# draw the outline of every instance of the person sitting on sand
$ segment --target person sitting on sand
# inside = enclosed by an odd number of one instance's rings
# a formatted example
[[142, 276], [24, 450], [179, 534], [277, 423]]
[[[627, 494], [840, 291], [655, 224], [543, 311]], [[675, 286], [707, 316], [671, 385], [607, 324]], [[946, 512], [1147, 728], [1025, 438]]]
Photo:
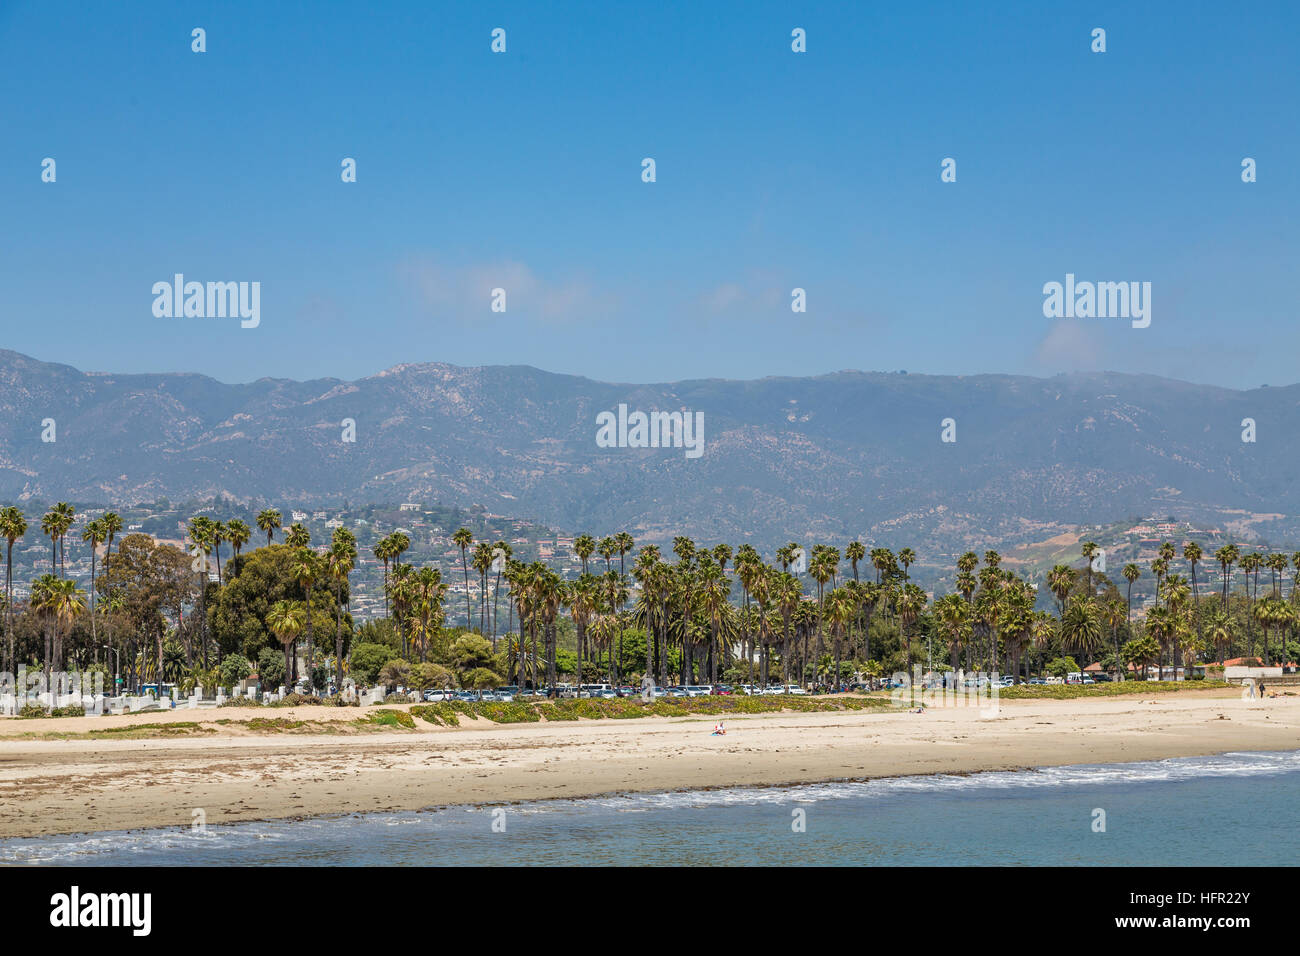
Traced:
[[719, 721], [715, 726], [711, 735], [715, 736], [724, 735], [726, 734], [724, 723]]

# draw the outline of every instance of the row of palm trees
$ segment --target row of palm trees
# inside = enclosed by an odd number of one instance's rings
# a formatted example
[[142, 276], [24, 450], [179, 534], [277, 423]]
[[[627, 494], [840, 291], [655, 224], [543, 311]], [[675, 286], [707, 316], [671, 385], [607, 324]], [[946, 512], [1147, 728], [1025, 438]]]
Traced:
[[[1137, 625], [1133, 622], [1132, 590], [1144, 572], [1133, 562], [1122, 567], [1128, 599], [1093, 567], [1098, 545], [1082, 543], [1083, 569], [1057, 564], [1044, 579], [1056, 602], [1056, 615], [1040, 608], [1037, 585], [1003, 566], [998, 551], [968, 552], [957, 559], [952, 592], [931, 600], [909, 577], [915, 551], [818, 544], [806, 550], [794, 541], [776, 549], [770, 564], [751, 545], [702, 547], [684, 535], [673, 539], [670, 559], [657, 544], [644, 545], [627, 566], [636, 543], [626, 531], [598, 539], [582, 533], [572, 545], [583, 566], [577, 580], [566, 580], [542, 562], [517, 562], [507, 542], [480, 541], [462, 527], [451, 538], [461, 552], [467, 628], [476, 629], [469, 573], [478, 574], [477, 630], [497, 648], [499, 634], [506, 638], [504, 659], [511, 678], [521, 684], [557, 681], [560, 621], [566, 611], [575, 628], [577, 673], [601, 675], [616, 683], [626, 677], [624, 641], [632, 627], [646, 635], [644, 667], [660, 681], [715, 682], [739, 662], [749, 678], [831, 682], [917, 661], [917, 641], [947, 651], [951, 668], [1027, 671], [1028, 660], [1057, 648], [1092, 658], [1108, 650], [1119, 663], [1123, 655], [1120, 635], [1151, 637], [1174, 665], [1209, 646], [1221, 661], [1242, 631], [1229, 599], [1234, 567], [1245, 575], [1245, 633], [1253, 657], [1256, 625], [1263, 631], [1265, 660], [1273, 660], [1273, 636], [1283, 654], [1285, 632], [1297, 624], [1295, 589], [1289, 602], [1282, 594], [1288, 568], [1300, 578], [1300, 555], [1262, 554], [1226, 544], [1212, 554], [1223, 575], [1219, 601], [1201, 599], [1199, 568], [1208, 558], [1195, 541], [1180, 549], [1188, 576], [1176, 573], [1177, 550], [1171, 541], [1161, 545], [1149, 569], [1156, 582], [1156, 601]], [[283, 645], [288, 681], [296, 681], [297, 642], [305, 637], [308, 661], [315, 661], [316, 644], [310, 607], [313, 588], [329, 587], [336, 595], [335, 679], [343, 679], [343, 604], [357, 560], [356, 535], [339, 527], [326, 549], [312, 550], [309, 531], [299, 523], [283, 529], [279, 510], [263, 509], [253, 522], [271, 545], [280, 530], [292, 554], [292, 574], [307, 600], [279, 601], [268, 611], [266, 625]], [[400, 530], [377, 541], [372, 552], [384, 566], [385, 615], [396, 629], [403, 657], [425, 661], [434, 636], [446, 625], [447, 584], [438, 568], [402, 562], [412, 543]], [[45, 667], [60, 667], [70, 622], [85, 609], [85, 596], [65, 574], [65, 548], [76, 510], [60, 501], [43, 516], [39, 530], [50, 540], [52, 571], [33, 581], [31, 604], [45, 623]], [[254, 533], [245, 522], [196, 515], [187, 526], [195, 575], [200, 655], [207, 666], [209, 563], [215, 557], [216, 589], [224, 587], [221, 547], [228, 542], [236, 560]], [[0, 533], [6, 540], [6, 662], [13, 667], [13, 547], [29, 530], [21, 510], [0, 508]], [[91, 546], [91, 592], [97, 608], [113, 599], [97, 581], [97, 549], [107, 543], [106, 562], [122, 529], [121, 517], [110, 511], [86, 523], [81, 539]], [[1260, 573], [1271, 571], [1271, 593], [1260, 598]], [[889, 641], [889, 648], [872, 648], [873, 633]], [[508, 622], [500, 626], [503, 581]], [[92, 640], [98, 649], [95, 614], [91, 616]]]

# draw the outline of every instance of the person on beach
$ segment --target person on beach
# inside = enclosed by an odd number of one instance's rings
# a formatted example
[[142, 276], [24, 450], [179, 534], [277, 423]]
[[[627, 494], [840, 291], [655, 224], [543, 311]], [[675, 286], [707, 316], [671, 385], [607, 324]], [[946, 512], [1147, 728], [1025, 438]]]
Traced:
[[723, 722], [719, 721], [715, 726], [711, 735], [716, 736], [725, 735], [726, 733], [725, 727]]

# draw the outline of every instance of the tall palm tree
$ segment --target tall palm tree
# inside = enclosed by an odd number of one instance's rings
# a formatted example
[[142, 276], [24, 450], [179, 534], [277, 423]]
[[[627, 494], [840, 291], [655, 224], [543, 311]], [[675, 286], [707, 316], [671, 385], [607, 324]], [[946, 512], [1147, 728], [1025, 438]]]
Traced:
[[342, 626], [343, 600], [342, 593], [348, 582], [350, 574], [354, 567], [357, 555], [355, 543], [351, 543], [345, 538], [339, 537], [337, 533], [346, 529], [338, 528], [332, 544], [325, 557], [325, 569], [335, 588], [336, 620], [335, 643], [335, 682], [336, 690], [342, 690]]
[[590, 535], [585, 533], [578, 536], [574, 541], [573, 550], [582, 562], [583, 574], [589, 573], [588, 563], [590, 558], [595, 552], [596, 544], [594, 538]]
[[55, 505], [54, 510], [59, 519], [59, 552], [60, 574], [66, 577], [66, 536], [75, 518], [75, 508], [67, 502], [60, 502]]
[[61, 531], [60, 518], [57, 512], [52, 508], [42, 516], [40, 527], [42, 535], [50, 539], [51, 547], [51, 571], [57, 574], [58, 569], [57, 554], [57, 544]]
[[267, 537], [267, 545], [270, 546], [273, 542], [274, 532], [281, 529], [282, 519], [281, 512], [277, 509], [269, 508], [260, 511], [257, 515], [255, 521], [257, 526]]
[[243, 546], [251, 539], [251, 530], [245, 522], [239, 519], [231, 519], [225, 523], [225, 538], [231, 543], [233, 554], [232, 560], [238, 558]]
[[502, 574], [511, 559], [513, 552], [509, 543], [503, 539], [498, 541], [493, 547], [493, 553], [500, 552], [505, 558], [497, 568], [493, 592], [492, 630], [492, 648], [495, 653], [499, 621], [499, 606], [500, 584]]
[[1240, 566], [1245, 578], [1245, 587], [1248, 606], [1247, 611], [1248, 635], [1248, 654], [1254, 656], [1254, 629], [1249, 625], [1255, 620], [1254, 609], [1255, 604], [1258, 599], [1258, 578], [1260, 569], [1263, 565], [1263, 558], [1258, 552], [1252, 552], [1240, 557]]
[[[96, 563], [98, 546], [106, 539], [106, 533], [100, 520], [94, 519], [87, 523], [81, 535], [82, 541], [90, 544], [92, 578], [90, 596], [92, 611], [97, 590]], [[97, 630], [95, 616], [92, 612], [91, 617], [93, 658], [97, 663], [99, 646], [97, 640]]]
[[308, 615], [302, 603], [297, 601], [279, 600], [268, 610], [266, 621], [266, 626], [282, 644], [284, 654], [286, 687], [292, 686], [292, 670], [290, 660], [290, 649], [305, 625]]
[[13, 629], [13, 562], [12, 553], [15, 542], [24, 537], [27, 530], [27, 521], [22, 512], [15, 506], [8, 506], [0, 510], [0, 535], [6, 539], [6, 585], [5, 604], [7, 644], [6, 669], [11, 673], [15, 672], [15, 649]]
[[911, 564], [915, 562], [916, 558], [916, 553], [909, 547], [905, 547], [899, 551], [897, 558], [899, 564], [903, 567], [904, 584], [909, 580], [909, 569]]
[[1087, 541], [1082, 544], [1081, 551], [1086, 563], [1086, 568], [1087, 596], [1091, 598], [1094, 594], [1091, 578], [1093, 562], [1099, 552], [1099, 547], [1094, 541]]
[[285, 544], [289, 547], [294, 549], [308, 547], [310, 544], [311, 539], [309, 530], [300, 523], [294, 523], [287, 531], [285, 535]]
[[213, 520], [210, 526], [210, 540], [215, 554], [219, 588], [222, 584], [221, 557], [221, 545], [227, 538], [227, 529], [225, 523], [219, 520]]
[[1140, 577], [1141, 571], [1138, 565], [1134, 563], [1127, 563], [1123, 568], [1121, 574], [1128, 583], [1127, 594], [1127, 603], [1126, 622], [1131, 623], [1131, 611], [1132, 589], [1133, 585]]
[[377, 560], [382, 561], [384, 566], [383, 586], [385, 601], [385, 619], [391, 619], [389, 597], [389, 572], [390, 562], [395, 556], [394, 546], [391, 537], [386, 536], [375, 543], [372, 551]]
[[480, 615], [480, 634], [487, 635], [487, 581], [493, 560], [492, 547], [487, 541], [479, 541], [475, 548], [471, 565], [479, 576], [480, 589], [479, 593]]
[[31, 585], [29, 605], [41, 621], [44, 641], [44, 651], [42, 658], [46, 689], [50, 687], [54, 650], [53, 625], [58, 583], [57, 575], [50, 573], [45, 573], [36, 578]]
[[910, 675], [912, 662], [911, 643], [911, 627], [918, 621], [926, 606], [926, 594], [915, 584], [908, 583], [903, 586], [898, 599], [897, 606], [898, 616], [904, 640], [906, 665]]
[[1117, 599], [1113, 598], [1104, 602], [1101, 609], [1106, 622], [1110, 628], [1114, 647], [1117, 680], [1122, 679], [1122, 673], [1120, 659], [1119, 629], [1121, 624], [1126, 623], [1127, 619], [1127, 609], [1125, 604]]
[[[189, 522], [187, 533], [192, 545], [191, 553], [196, 558], [192, 565], [197, 577], [197, 615], [201, 658], [207, 663], [207, 616], [206, 597], [209, 580], [208, 563], [207, 558], [213, 548], [214, 524], [211, 519], [204, 515], [196, 515]], [[159, 665], [160, 675], [162, 663], [160, 650]]]
[[1074, 579], [1074, 571], [1069, 566], [1057, 563], [1047, 574], [1046, 579], [1047, 585], [1058, 601], [1058, 614], [1063, 617], [1065, 612], [1065, 607]]
[[440, 570], [428, 566], [424, 566], [414, 573], [413, 583], [416, 593], [416, 618], [413, 624], [412, 632], [419, 646], [421, 663], [425, 661], [431, 636], [442, 615], [442, 599], [447, 587], [442, 583]]
[[453, 543], [461, 550], [464, 575], [466, 610], [466, 629], [471, 628], [472, 616], [469, 591], [468, 564], [468, 549], [473, 542], [473, 536], [469, 529], [461, 526], [452, 536]]
[[307, 653], [306, 677], [310, 694], [314, 691], [314, 638], [312, 616], [312, 592], [322, 573], [320, 558], [315, 552], [304, 546], [295, 551], [290, 571], [298, 584], [304, 590], [306, 599], [305, 604], [306, 609], [305, 628], [308, 646]]
[[1184, 545], [1183, 552], [1184, 559], [1189, 563], [1191, 578], [1192, 598], [1198, 639], [1201, 633], [1200, 614], [1199, 589], [1196, 571], [1198, 563], [1203, 559], [1203, 549], [1194, 541], [1190, 541]]
[[1228, 597], [1230, 581], [1230, 568], [1238, 560], [1240, 553], [1236, 545], [1230, 544], [1221, 547], [1215, 551], [1214, 558], [1221, 565], [1222, 593], [1221, 606], [1223, 611], [1228, 611]]

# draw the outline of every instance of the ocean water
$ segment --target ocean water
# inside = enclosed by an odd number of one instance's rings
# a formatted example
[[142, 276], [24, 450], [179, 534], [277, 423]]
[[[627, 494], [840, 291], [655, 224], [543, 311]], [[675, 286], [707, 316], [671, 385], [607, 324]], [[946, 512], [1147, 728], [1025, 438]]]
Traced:
[[1271, 753], [1240, 753], [1114, 765], [1085, 765], [1025, 771], [906, 777], [855, 783], [677, 792], [483, 807], [462, 806], [415, 812], [355, 814], [291, 821], [125, 831], [0, 841], [0, 865], [504, 865], [1199, 865], [1290, 864], [1294, 861], [1276, 834], [1292, 832], [1300, 818], [1300, 751]]

